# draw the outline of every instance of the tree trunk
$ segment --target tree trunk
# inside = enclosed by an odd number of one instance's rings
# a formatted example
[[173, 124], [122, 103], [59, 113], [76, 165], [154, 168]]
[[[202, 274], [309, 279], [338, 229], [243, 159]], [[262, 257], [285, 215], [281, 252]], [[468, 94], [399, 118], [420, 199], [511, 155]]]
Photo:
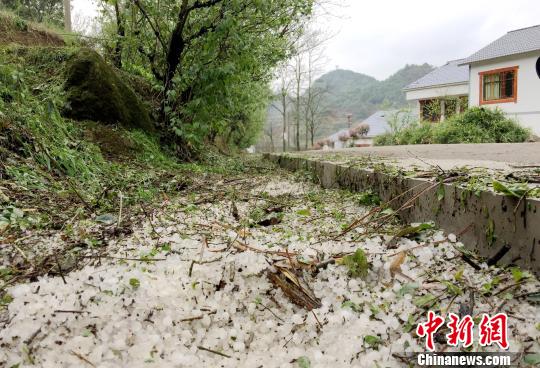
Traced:
[[119, 0], [115, 0], [114, 3], [117, 27], [117, 38], [114, 53], [115, 53], [114, 58], [114, 63], [117, 68], [122, 68], [122, 56], [123, 44], [125, 36], [125, 30], [123, 16], [120, 10]]
[[271, 148], [271, 152], [273, 153], [275, 151], [273, 135], [273, 127], [270, 131], [269, 138], [270, 138]]
[[306, 112], [305, 121], [305, 150], [309, 149], [308, 148], [309, 136], [309, 120], [308, 115]]
[[64, 8], [64, 26], [66, 31], [68, 32], [72, 32], [71, 12], [71, 1], [69, 0], [63, 0]]
[[183, 38], [183, 31], [189, 15], [187, 8], [188, 2], [184, 0], [179, 14], [177, 23], [172, 33], [167, 52], [166, 59], [166, 71], [164, 77], [164, 87], [162, 103], [161, 104], [160, 118], [164, 123], [166, 120], [165, 108], [167, 104], [167, 96], [172, 87], [172, 80], [180, 63], [186, 46], [186, 42]]

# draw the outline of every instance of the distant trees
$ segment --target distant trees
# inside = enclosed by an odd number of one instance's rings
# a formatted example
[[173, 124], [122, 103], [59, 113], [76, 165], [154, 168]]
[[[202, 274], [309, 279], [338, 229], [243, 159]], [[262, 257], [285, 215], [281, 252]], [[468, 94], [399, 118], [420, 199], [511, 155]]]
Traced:
[[[327, 92], [326, 88], [314, 85], [316, 78], [322, 73], [325, 62], [324, 51], [325, 43], [330, 37], [322, 31], [312, 29], [308, 26], [293, 45], [294, 52], [291, 58], [277, 70], [277, 83], [275, 89], [273, 108], [279, 111], [282, 117], [283, 137], [283, 151], [290, 149], [300, 150], [307, 149], [314, 144], [314, 140], [318, 129], [323, 122], [322, 106], [321, 102]], [[292, 148], [290, 143], [292, 135]]]
[[[289, 71], [289, 64], [287, 62], [281, 64], [276, 73], [278, 77], [277, 87], [274, 96], [274, 100], [271, 105], [271, 107], [279, 112], [281, 116], [282, 132], [282, 148], [283, 152], [287, 151], [290, 145], [289, 126], [289, 114], [290, 96], [289, 96], [292, 80]], [[267, 125], [273, 125], [274, 123], [271, 119], [267, 119]], [[273, 140], [271, 136], [270, 140], [272, 144], [272, 150], [274, 149]], [[273, 134], [274, 129], [270, 130]]]
[[38, 22], [46, 22], [59, 25], [63, 25], [64, 19], [63, 0], [2, 0], [2, 5], [6, 8], [14, 12], [23, 18]]
[[324, 45], [329, 37], [320, 31], [311, 31], [306, 39], [305, 56], [305, 67], [306, 71], [305, 78], [308, 86], [302, 96], [301, 104], [303, 111], [305, 134], [305, 150], [314, 145], [315, 136], [323, 120], [323, 107], [322, 103], [328, 91], [322, 86], [317, 86], [314, 84], [315, 80], [323, 71], [323, 67], [325, 63], [324, 49]]

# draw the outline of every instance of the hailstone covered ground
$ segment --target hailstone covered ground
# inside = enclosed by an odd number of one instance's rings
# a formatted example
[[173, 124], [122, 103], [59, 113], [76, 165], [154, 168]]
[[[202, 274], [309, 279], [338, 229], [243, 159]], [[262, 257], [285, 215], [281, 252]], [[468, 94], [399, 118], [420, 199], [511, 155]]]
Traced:
[[[540, 309], [533, 299], [540, 286], [534, 277], [522, 270], [488, 267], [480, 260], [474, 260], [482, 268], [478, 271], [462, 260], [462, 246], [453, 234], [431, 229], [409, 238], [398, 239], [395, 249], [389, 249], [388, 244], [402, 224], [392, 221], [374, 232], [364, 226], [339, 237], [346, 225], [366, 214], [371, 209], [359, 204], [360, 195], [336, 190], [326, 190], [302, 180], [276, 173], [216, 182], [213, 194], [198, 194], [169, 200], [130, 235], [86, 256], [88, 261], [84, 267], [60, 276], [44, 276], [35, 281], [12, 286], [7, 290], [11, 298], [0, 334], [0, 366], [71, 367], [399, 367], [408, 366], [407, 353], [425, 351], [424, 342], [415, 335], [416, 323], [424, 321], [428, 308], [444, 315], [470, 309], [474, 316], [501, 311], [509, 315], [510, 350], [526, 354], [538, 353], [540, 337]], [[321, 307], [310, 311], [297, 305], [267, 278], [267, 271], [275, 271], [275, 262], [294, 269], [320, 301]], [[338, 259], [361, 248], [367, 256], [370, 265], [366, 278], [355, 278]], [[41, 239], [42, 247], [54, 246], [60, 239], [53, 234]], [[333, 257], [339, 261], [315, 267]], [[438, 341], [438, 351], [450, 350]], [[484, 350], [475, 342], [474, 350]]]

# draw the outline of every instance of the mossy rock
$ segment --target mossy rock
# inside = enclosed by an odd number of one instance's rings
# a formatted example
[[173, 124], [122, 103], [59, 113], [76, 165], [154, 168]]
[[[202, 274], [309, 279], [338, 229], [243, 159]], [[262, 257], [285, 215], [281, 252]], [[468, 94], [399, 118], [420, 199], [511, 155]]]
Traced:
[[144, 105], [133, 91], [123, 82], [112, 68], [103, 59], [98, 53], [89, 49], [82, 49], [68, 60], [65, 86], [66, 94], [66, 105], [63, 111], [64, 116], [78, 120], [90, 120], [110, 124], [119, 124], [125, 127], [142, 129], [146, 131], [154, 131], [154, 126]]

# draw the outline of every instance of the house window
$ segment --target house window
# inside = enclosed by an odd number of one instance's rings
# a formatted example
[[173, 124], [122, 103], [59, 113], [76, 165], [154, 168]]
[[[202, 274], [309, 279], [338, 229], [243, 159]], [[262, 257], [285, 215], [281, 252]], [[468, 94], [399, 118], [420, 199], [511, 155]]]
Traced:
[[493, 70], [480, 73], [480, 104], [515, 102], [517, 101], [517, 85], [518, 67], [516, 67]]

